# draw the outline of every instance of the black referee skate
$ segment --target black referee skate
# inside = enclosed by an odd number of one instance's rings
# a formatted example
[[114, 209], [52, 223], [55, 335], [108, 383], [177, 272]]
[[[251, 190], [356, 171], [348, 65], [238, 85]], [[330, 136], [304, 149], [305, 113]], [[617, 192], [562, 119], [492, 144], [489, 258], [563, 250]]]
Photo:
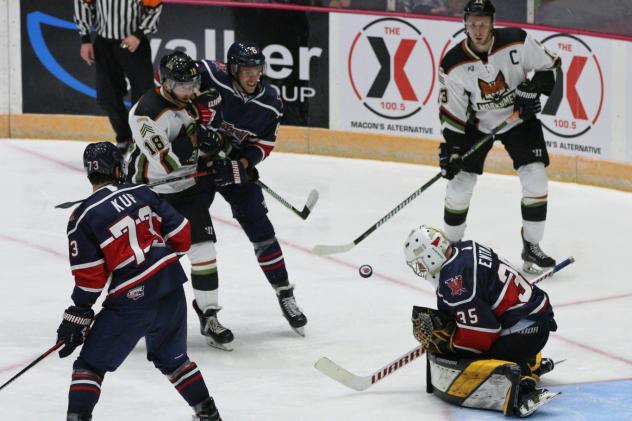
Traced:
[[541, 250], [538, 243], [531, 243], [525, 240], [521, 231], [523, 246], [523, 250], [521, 256], [523, 260], [523, 270], [528, 273], [539, 274], [555, 266], [556, 261]]
[[196, 414], [193, 418], [193, 421], [222, 421], [222, 420], [216, 407], [213, 398], [209, 397], [208, 399], [201, 403], [194, 406], [193, 408]]
[[287, 320], [294, 331], [301, 336], [305, 336], [304, 327], [307, 322], [306, 316], [302, 313], [301, 309], [297, 306], [295, 298], [293, 294], [294, 284], [286, 286], [275, 288], [275, 290], [283, 315]]
[[210, 346], [227, 351], [231, 351], [234, 349], [227, 344], [233, 341], [234, 336], [231, 330], [223, 326], [219, 321], [217, 317], [217, 314], [221, 307], [213, 307], [202, 313], [195, 300], [193, 302], [193, 307], [200, 321], [200, 331], [202, 335], [206, 337], [207, 344]]

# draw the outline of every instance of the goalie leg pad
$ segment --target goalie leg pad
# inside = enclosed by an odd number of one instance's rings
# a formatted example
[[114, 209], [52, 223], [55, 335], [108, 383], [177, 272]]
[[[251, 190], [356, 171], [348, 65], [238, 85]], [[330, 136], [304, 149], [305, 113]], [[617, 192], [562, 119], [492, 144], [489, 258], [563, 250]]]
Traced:
[[427, 354], [429, 368], [428, 387], [436, 396], [445, 401], [463, 407], [494, 410], [502, 412], [506, 415], [512, 415], [520, 382], [520, 368], [516, 363], [499, 360], [479, 360], [444, 358], [431, 351]]

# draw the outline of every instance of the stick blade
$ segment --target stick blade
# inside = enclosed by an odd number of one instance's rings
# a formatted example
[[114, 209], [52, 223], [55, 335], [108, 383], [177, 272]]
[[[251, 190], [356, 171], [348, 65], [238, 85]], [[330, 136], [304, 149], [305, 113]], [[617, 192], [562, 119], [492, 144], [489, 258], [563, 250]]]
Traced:
[[55, 208], [62, 209], [66, 209], [70, 208], [79, 202], [65, 202], [55, 206]]
[[346, 252], [352, 249], [355, 245], [355, 243], [348, 243], [350, 244], [338, 245], [317, 245], [313, 247], [311, 251], [316, 254], [321, 256], [334, 254], [338, 254]]
[[319, 194], [317, 190], [313, 189], [309, 194], [303, 209], [298, 214], [303, 220], [307, 219], [319, 198]]
[[371, 384], [370, 380], [358, 376], [341, 367], [327, 357], [321, 357], [314, 365], [315, 368], [328, 377], [348, 387], [357, 391], [361, 391], [367, 389]]

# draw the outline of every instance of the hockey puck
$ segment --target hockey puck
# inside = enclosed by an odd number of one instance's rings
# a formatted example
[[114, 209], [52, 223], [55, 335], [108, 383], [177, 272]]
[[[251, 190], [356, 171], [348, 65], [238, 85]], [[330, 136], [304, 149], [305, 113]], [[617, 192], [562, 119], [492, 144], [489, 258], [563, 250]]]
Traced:
[[373, 270], [371, 266], [369, 265], [361, 265], [359, 269], [359, 273], [361, 277], [366, 278], [370, 277], [373, 273]]

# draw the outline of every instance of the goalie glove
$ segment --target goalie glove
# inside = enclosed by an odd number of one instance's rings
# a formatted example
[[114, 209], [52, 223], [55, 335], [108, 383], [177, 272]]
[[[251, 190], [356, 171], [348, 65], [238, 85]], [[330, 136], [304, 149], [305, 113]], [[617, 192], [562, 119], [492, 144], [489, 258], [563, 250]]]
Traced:
[[515, 91], [514, 111], [518, 112], [519, 116], [523, 121], [527, 121], [528, 119], [532, 118], [541, 111], [541, 105], [539, 97], [540, 95], [535, 84], [529, 80], [525, 80], [519, 84]]
[[75, 306], [69, 306], [64, 312], [62, 321], [57, 331], [57, 342], [64, 340], [64, 347], [60, 349], [59, 354], [60, 358], [67, 357], [79, 346], [83, 343], [89, 332], [89, 328], [94, 318], [94, 312], [91, 308]]
[[417, 339], [425, 350], [431, 349], [440, 354], [454, 354], [452, 343], [452, 339], [456, 329], [456, 325], [453, 320], [447, 318], [437, 310], [423, 307], [413, 306], [412, 316], [413, 332], [414, 337]]
[[447, 143], [441, 143], [439, 146], [439, 163], [441, 170], [441, 176], [449, 180], [452, 180], [456, 174], [460, 172], [463, 166], [463, 161], [461, 155], [461, 148], [457, 146], [452, 146]]

